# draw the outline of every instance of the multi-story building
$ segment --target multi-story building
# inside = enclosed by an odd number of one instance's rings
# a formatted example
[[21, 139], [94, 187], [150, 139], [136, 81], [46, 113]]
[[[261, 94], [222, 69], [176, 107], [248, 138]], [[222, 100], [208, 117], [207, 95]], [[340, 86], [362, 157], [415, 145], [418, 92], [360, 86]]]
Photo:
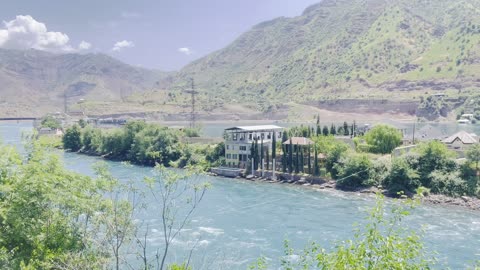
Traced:
[[226, 164], [228, 167], [241, 168], [246, 168], [251, 156], [251, 148], [252, 144], [256, 139], [259, 146], [263, 139], [264, 148], [267, 149], [271, 148], [272, 138], [273, 134], [275, 134], [277, 141], [281, 141], [283, 130], [283, 128], [275, 125], [263, 125], [261, 126], [242, 126], [229, 128], [225, 130], [224, 138], [225, 140], [225, 154]]

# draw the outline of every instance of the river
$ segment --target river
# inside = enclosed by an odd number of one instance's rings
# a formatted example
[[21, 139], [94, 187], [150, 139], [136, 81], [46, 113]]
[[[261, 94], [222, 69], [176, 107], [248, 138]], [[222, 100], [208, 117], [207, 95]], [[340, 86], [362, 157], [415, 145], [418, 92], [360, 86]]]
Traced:
[[[246, 269], [247, 265], [262, 255], [272, 260], [272, 264], [276, 265], [283, 253], [283, 241], [288, 238], [294, 248], [301, 248], [313, 240], [327, 248], [331, 248], [337, 241], [353, 238], [353, 223], [363, 223], [367, 211], [374, 203], [374, 197], [351, 193], [316, 191], [299, 187], [204, 176], [204, 180], [210, 181], [212, 186], [188, 227], [174, 244], [172, 260], [183, 261], [193, 243], [197, 243], [197, 247], [193, 255], [194, 269]], [[480, 259], [480, 213], [461, 208], [449, 207], [420, 206], [404, 221], [409, 228], [424, 229], [424, 242], [430, 252], [439, 252], [435, 255], [439, 260], [439, 268], [463, 269]], [[149, 240], [151, 254], [162, 245], [158, 205], [152, 199], [150, 195], [145, 198], [148, 208], [138, 215], [138, 219], [150, 225]], [[152, 175], [152, 168], [127, 165], [117, 162], [107, 162], [114, 176], [124, 181], [133, 180], [140, 184], [144, 176]], [[93, 175], [92, 165], [101, 159], [70, 153], [59, 152], [67, 168], [86, 175]], [[21, 133], [31, 128], [31, 123], [0, 122], [0, 135], [4, 143], [19, 145]]]

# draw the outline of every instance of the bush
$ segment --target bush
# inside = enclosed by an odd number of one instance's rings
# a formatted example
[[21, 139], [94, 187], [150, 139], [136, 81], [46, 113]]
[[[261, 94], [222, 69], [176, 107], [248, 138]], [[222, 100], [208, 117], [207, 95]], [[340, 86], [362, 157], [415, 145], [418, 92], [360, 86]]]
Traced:
[[340, 178], [337, 182], [337, 186], [341, 188], [349, 189], [361, 187], [369, 186], [370, 175], [370, 171], [372, 166], [371, 160], [365, 155], [353, 155], [343, 159], [335, 166], [339, 172], [338, 177]]
[[403, 158], [398, 158], [393, 161], [391, 170], [389, 174], [386, 178], [384, 184], [385, 188], [393, 195], [401, 193], [405, 193], [406, 194], [415, 192], [415, 191], [421, 184], [420, 178], [416, 170], [412, 168], [408, 161], [408, 157], [401, 157]]
[[468, 194], [468, 187], [467, 182], [461, 179], [459, 172], [451, 172], [435, 171], [430, 174], [431, 184], [431, 191], [434, 193], [443, 194], [454, 197], [462, 196]]

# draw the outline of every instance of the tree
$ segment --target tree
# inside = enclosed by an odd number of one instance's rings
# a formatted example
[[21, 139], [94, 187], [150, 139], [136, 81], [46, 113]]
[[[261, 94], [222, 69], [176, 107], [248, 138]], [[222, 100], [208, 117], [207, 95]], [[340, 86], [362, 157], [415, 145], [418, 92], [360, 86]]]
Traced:
[[387, 176], [384, 182], [385, 187], [389, 192], [390, 194], [395, 195], [399, 194], [400, 192], [404, 194], [414, 193], [417, 188], [421, 186], [420, 178], [416, 170], [414, 170], [409, 162], [412, 159], [408, 156], [407, 156], [394, 159], [392, 165], [389, 175]]
[[283, 132], [282, 135], [282, 143], [286, 142], [287, 140], [288, 142], [288, 136], [287, 132]]
[[61, 122], [52, 116], [51, 117], [50, 115], [43, 118], [42, 119], [40, 124], [42, 128], [43, 127], [54, 129], [59, 129], [63, 126], [61, 126]]
[[327, 126], [324, 126], [322, 131], [324, 136], [328, 136], [329, 134], [329, 130]]
[[275, 131], [273, 132], [272, 145], [272, 173], [273, 173], [272, 177], [275, 181], [276, 179], [276, 146], [277, 148], [276, 141], [276, 136], [277, 138]]
[[401, 132], [395, 128], [387, 125], [377, 125], [369, 131], [367, 133], [365, 136], [365, 141], [370, 147], [370, 151], [380, 154], [387, 154], [391, 153], [394, 149], [400, 145], [402, 141], [402, 137], [403, 137]]
[[349, 130], [348, 123], [345, 121], [343, 125], [344, 136], [349, 136], [350, 134], [349, 135]]
[[421, 180], [424, 187], [430, 187], [431, 181], [431, 172], [438, 171], [451, 172], [455, 170], [457, 165], [453, 159], [452, 159], [455, 155], [455, 153], [450, 151], [443, 143], [436, 141], [431, 141], [427, 143], [420, 144], [417, 150], [419, 155], [418, 158], [418, 162], [414, 168], [418, 171]]
[[264, 175], [264, 146], [263, 137], [261, 138], [260, 155], [260, 160], [261, 168], [262, 178]]
[[320, 174], [320, 170], [318, 160], [318, 154], [316, 144], [314, 147], [314, 174], [315, 176], [319, 176]]
[[330, 130], [330, 134], [332, 135], [336, 135], [337, 131], [335, 125], [332, 123]]
[[300, 172], [304, 173], [304, 167], [305, 169], [304, 162], [304, 151], [303, 147], [300, 147]]
[[76, 152], [80, 150], [82, 146], [81, 137], [81, 132], [80, 127], [76, 124], [66, 130], [62, 140], [63, 141], [64, 149], [68, 149], [71, 151]]
[[370, 178], [370, 170], [372, 166], [371, 160], [365, 155], [350, 155], [337, 164], [335, 166], [338, 171], [338, 177], [341, 178], [337, 180], [337, 187], [349, 189], [370, 186], [366, 183]]
[[66, 170], [57, 155], [41, 147], [40, 143], [33, 141], [28, 149], [28, 159], [26, 160], [12, 148], [0, 146], [0, 188], [2, 192], [0, 199], [1, 224], [0, 237], [0, 258], [2, 253], [8, 256], [7, 261], [0, 261], [1, 269], [105, 269], [110, 265], [108, 259], [110, 252], [102, 245], [106, 224], [97, 219], [98, 214], [109, 210], [105, 207], [110, 203], [104, 196], [104, 182], [74, 173]]
[[287, 150], [286, 146], [283, 143], [282, 145], [282, 152], [283, 156], [282, 161], [282, 172], [285, 173], [287, 172], [287, 167], [290, 167], [286, 165], [288, 165]]
[[292, 140], [290, 137], [289, 150], [289, 160], [288, 164], [289, 168], [289, 173], [293, 173], [293, 145]]
[[318, 125], [316, 127], [316, 136], [318, 136], [322, 135], [322, 132], [321, 127], [322, 126]]
[[311, 145], [308, 145], [308, 174], [312, 174], [311, 165]]
[[162, 166], [156, 166], [155, 169], [156, 174], [155, 177], [146, 177], [145, 180], [153, 196], [160, 206], [160, 214], [162, 226], [164, 244], [163, 251], [159, 252], [159, 257], [157, 269], [162, 270], [166, 267], [166, 261], [171, 245], [190, 220], [191, 217], [198, 207], [210, 186], [209, 182], [202, 182], [198, 176], [200, 172], [192, 168], [188, 173], [179, 174], [172, 170], [169, 170]]
[[295, 173], [297, 173], [298, 174], [300, 170], [300, 161], [299, 154], [300, 150], [298, 144], [296, 144], [295, 163]]
[[469, 161], [475, 165], [475, 169], [478, 171], [479, 170], [480, 158], [480, 143], [476, 143], [478, 144], [474, 144], [466, 153], [466, 156]]

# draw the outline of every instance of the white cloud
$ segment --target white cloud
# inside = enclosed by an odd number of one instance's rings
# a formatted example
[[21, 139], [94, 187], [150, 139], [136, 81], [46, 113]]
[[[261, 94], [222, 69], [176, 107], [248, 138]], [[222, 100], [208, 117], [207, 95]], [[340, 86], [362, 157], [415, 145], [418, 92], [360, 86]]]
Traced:
[[124, 40], [115, 43], [113, 48], [111, 49], [114, 51], [120, 51], [125, 48], [130, 48], [135, 46], [135, 44], [131, 41]]
[[83, 41], [79, 44], [78, 49], [81, 50], [88, 50], [92, 47], [91, 43], [84, 41]]
[[186, 55], [191, 55], [193, 52], [190, 48], [186, 47], [181, 47], [183, 48], [179, 48], [177, 51]]
[[19, 15], [13, 20], [3, 22], [4, 28], [0, 28], [0, 47], [10, 49], [34, 49], [55, 52], [70, 52], [75, 50], [69, 43], [69, 39], [68, 35], [60, 32], [54, 32], [48, 31], [45, 24], [37, 21], [29, 15]]

